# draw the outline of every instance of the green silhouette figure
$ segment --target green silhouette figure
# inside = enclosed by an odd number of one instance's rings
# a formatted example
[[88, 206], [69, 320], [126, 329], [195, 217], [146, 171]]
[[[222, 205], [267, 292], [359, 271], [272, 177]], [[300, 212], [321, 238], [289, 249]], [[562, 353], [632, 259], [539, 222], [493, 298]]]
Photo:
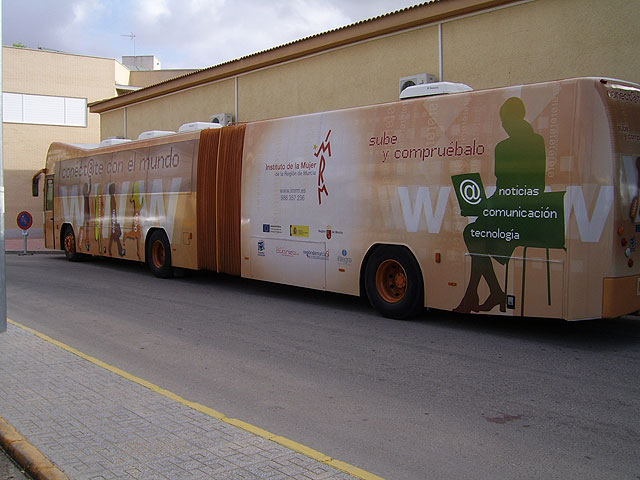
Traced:
[[[545, 193], [546, 157], [544, 140], [525, 119], [525, 107], [521, 99], [513, 97], [506, 100], [499, 111], [502, 125], [509, 137], [495, 145], [495, 158], [496, 192], [486, 200], [479, 194], [468, 204], [463, 205], [464, 192], [459, 185], [475, 179], [481, 182], [478, 174], [465, 174], [452, 177], [457, 189], [463, 215], [478, 215], [477, 219], [465, 227], [463, 237], [471, 257], [471, 269], [469, 282], [463, 298], [454, 311], [462, 313], [490, 311], [498, 305], [501, 311], [506, 311], [506, 295], [495, 274], [492, 258], [503, 265], [507, 264], [518, 245], [553, 248], [564, 248], [564, 221], [563, 192]], [[490, 294], [481, 305], [477, 289], [483, 277], [489, 288]], [[476, 190], [484, 193], [481, 186]]]

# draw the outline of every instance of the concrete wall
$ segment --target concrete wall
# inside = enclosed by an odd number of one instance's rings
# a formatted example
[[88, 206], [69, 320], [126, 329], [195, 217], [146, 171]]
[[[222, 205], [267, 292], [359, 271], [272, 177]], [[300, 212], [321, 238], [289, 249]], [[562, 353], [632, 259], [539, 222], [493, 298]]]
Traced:
[[[607, 76], [640, 82], [640, 63], [635, 61], [637, 46], [640, 42], [640, 11], [635, 0], [531, 0], [512, 4], [381, 36], [231, 77], [226, 81], [200, 85], [102, 113], [102, 138], [124, 134], [126, 121], [126, 136], [133, 139], [142, 131], [156, 129], [176, 130], [183, 122], [208, 120], [210, 114], [222, 112], [234, 113], [235, 120], [243, 122], [391, 101], [398, 99], [398, 81], [400, 77], [421, 73], [432, 73], [438, 78], [442, 61], [442, 79], [466, 83], [478, 89], [580, 76]], [[441, 28], [442, 44], [439, 39]]]

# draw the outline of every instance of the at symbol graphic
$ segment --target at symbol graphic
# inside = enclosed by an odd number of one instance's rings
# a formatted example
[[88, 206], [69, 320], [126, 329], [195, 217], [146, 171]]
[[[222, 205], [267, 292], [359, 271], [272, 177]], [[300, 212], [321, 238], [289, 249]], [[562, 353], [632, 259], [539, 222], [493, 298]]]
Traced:
[[472, 205], [475, 205], [481, 202], [481, 190], [478, 184], [474, 181], [470, 179], [465, 179], [460, 185], [459, 190], [461, 195], [466, 202]]

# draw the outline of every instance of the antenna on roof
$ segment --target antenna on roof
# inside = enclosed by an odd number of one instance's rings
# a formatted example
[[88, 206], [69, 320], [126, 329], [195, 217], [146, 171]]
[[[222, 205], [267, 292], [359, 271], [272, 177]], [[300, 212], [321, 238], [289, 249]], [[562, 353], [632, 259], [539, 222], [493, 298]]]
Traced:
[[129, 34], [125, 34], [119, 35], [125, 37], [129, 37], [133, 42], [133, 55], [135, 58], [136, 54], [135, 43], [135, 39], [136, 35], [132, 32]]

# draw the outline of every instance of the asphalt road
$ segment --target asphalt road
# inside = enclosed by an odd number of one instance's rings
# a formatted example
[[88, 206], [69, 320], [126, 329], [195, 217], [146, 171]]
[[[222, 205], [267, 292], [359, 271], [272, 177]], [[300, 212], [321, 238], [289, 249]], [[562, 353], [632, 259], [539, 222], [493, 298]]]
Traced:
[[187, 274], [183, 279], [156, 280], [142, 265], [106, 260], [72, 263], [57, 255], [6, 256], [9, 317], [102, 360], [181, 395], [389, 479], [469, 479], [524, 478], [640, 479], [640, 322], [631, 318], [574, 323], [536, 319], [526, 320], [426, 312], [418, 321], [404, 322], [381, 318], [361, 299], [204, 273]]

